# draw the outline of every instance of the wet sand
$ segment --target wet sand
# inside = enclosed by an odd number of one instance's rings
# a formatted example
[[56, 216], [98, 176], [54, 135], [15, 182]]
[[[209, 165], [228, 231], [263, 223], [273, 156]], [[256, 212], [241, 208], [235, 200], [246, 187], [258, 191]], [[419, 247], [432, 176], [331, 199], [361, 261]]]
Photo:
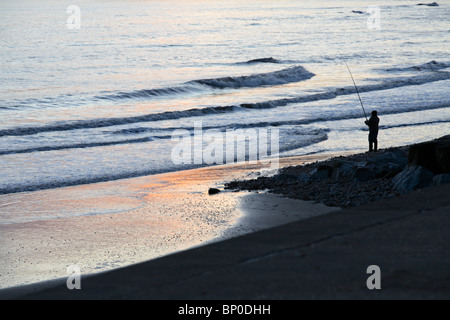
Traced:
[[[34, 288], [40, 288], [53, 279], [67, 279], [67, 266], [77, 265], [83, 274], [91, 274], [126, 266], [214, 242], [326, 213], [337, 210], [320, 204], [290, 199], [271, 194], [238, 193], [226, 191], [210, 196], [207, 192], [210, 187], [222, 188], [224, 183], [234, 179], [247, 178], [262, 169], [260, 165], [236, 164], [197, 169], [110, 182], [25, 193], [0, 196], [0, 210], [4, 218], [23, 219], [20, 223], [0, 225], [2, 247], [0, 253], [0, 288], [31, 284]], [[333, 155], [282, 158], [281, 166], [325, 159]]]

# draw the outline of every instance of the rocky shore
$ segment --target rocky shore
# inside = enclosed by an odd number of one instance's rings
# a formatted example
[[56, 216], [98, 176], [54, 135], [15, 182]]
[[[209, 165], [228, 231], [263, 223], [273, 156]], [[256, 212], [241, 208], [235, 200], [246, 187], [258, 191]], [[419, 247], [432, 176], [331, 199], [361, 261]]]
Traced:
[[263, 190], [301, 200], [310, 200], [334, 207], [352, 207], [379, 200], [393, 198], [412, 191], [442, 184], [450, 183], [450, 134], [435, 140], [408, 146], [385, 149], [377, 152], [362, 153], [344, 157], [337, 157], [324, 161], [312, 163], [300, 166], [291, 166], [280, 169], [276, 175], [268, 177], [260, 177], [251, 180], [233, 181], [226, 184], [225, 189], [254, 191]]

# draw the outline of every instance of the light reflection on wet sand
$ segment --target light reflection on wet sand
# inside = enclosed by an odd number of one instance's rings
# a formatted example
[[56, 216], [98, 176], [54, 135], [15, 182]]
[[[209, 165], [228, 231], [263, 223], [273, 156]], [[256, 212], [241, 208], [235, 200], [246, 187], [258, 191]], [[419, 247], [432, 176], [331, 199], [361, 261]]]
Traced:
[[[248, 218], [248, 212], [242, 209], [247, 193], [226, 191], [210, 196], [207, 191], [211, 187], [221, 187], [225, 181], [251, 176], [261, 166], [247, 165], [226, 165], [117, 181], [27, 193], [0, 196], [0, 214], [3, 223], [14, 218], [25, 222], [5, 224], [0, 225], [1, 242], [0, 279], [0, 288], [58, 278], [67, 277], [66, 268], [70, 265], [79, 265], [83, 274], [93, 273], [140, 262], [221, 239], [246, 233], [299, 218], [297, 214], [290, 217], [288, 211], [278, 216], [272, 214], [271, 218], [257, 222]], [[317, 156], [283, 159], [281, 166], [317, 160]], [[248, 203], [255, 207], [255, 199], [251, 199]], [[260, 207], [255, 212], [264, 214]], [[24, 221], [31, 217], [31, 221]]]

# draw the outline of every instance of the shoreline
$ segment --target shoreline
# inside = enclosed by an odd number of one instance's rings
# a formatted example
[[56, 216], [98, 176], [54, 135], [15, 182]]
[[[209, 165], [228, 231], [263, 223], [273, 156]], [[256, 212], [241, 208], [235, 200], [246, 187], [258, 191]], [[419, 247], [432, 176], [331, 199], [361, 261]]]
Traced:
[[[201, 244], [170, 252], [164, 255], [111, 269], [95, 273], [81, 274], [82, 281], [107, 273], [122, 270], [133, 266], [196, 249], [250, 234], [295, 222], [325, 215], [340, 211], [340, 209], [326, 207], [321, 204], [317, 204], [310, 201], [301, 201], [293, 199], [289, 199], [279, 195], [250, 193], [243, 195], [238, 207], [242, 211], [242, 215], [238, 220], [237, 224], [225, 231], [221, 237]], [[0, 289], [0, 300], [7, 299], [15, 299], [24, 296], [36, 293], [59, 286], [66, 286], [67, 277], [61, 277], [28, 284], [16, 285]]]
[[[125, 244], [121, 249], [123, 254], [139, 248], [145, 251], [149, 249], [148, 226], [154, 227], [150, 230], [160, 230], [163, 225], [167, 228], [182, 226], [174, 233], [172, 228], [165, 239], [172, 243], [168, 247], [160, 244], [159, 253], [152, 256], [139, 256], [134, 262], [127, 258], [126, 263], [110, 258], [118, 255], [103, 251], [104, 261], [98, 271], [82, 273], [89, 279], [94, 279], [98, 276], [134, 268], [138, 265], [150, 263], [180, 254], [185, 255], [191, 251], [211, 246], [233, 239], [294, 223], [300, 223], [304, 220], [317, 220], [326, 221], [325, 213], [334, 213], [329, 216], [339, 215], [340, 210], [335, 207], [326, 206], [318, 201], [307, 201], [289, 198], [289, 195], [282, 195], [263, 193], [234, 192], [227, 189], [227, 184], [231, 181], [242, 183], [268, 179], [277, 180], [281, 176], [286, 176], [285, 170], [300, 170], [301, 175], [304, 168], [319, 168], [330, 161], [366, 158], [370, 160], [371, 154], [363, 153], [358, 154], [349, 152], [347, 156], [326, 154], [319, 157], [312, 156], [284, 158], [280, 159], [280, 173], [267, 177], [258, 177], [262, 166], [243, 164], [217, 166], [127, 180], [127, 188], [133, 188], [144, 194], [141, 198], [147, 203], [137, 209], [122, 213], [67, 218], [21, 224], [20, 227], [27, 231], [27, 226], [37, 227], [48, 231], [52, 227], [63, 232], [66, 237], [69, 230], [88, 223], [94, 233], [101, 231], [106, 232], [93, 242], [92, 234], [84, 244], [91, 243], [89, 248], [82, 246], [85, 251], [84, 259], [91, 259], [94, 254], [98, 263], [99, 257], [95, 253], [95, 246], [106, 246], [101, 240], [107, 239], [114, 232], [114, 237], [103, 250]], [[53, 286], [56, 282], [45, 282], [35, 281], [30, 285], [10, 286], [0, 291], [0, 297], [7, 297], [11, 292], [12, 298], [40, 290], [44, 287]], [[398, 197], [376, 201], [369, 201], [365, 206], [356, 206], [355, 211], [366, 206], [381, 206], [388, 201], [400, 201]], [[157, 220], [149, 221], [149, 209], [164, 208], [164, 214]], [[179, 210], [179, 206], [184, 207], [184, 215], [169, 217], [165, 215]], [[102, 183], [83, 187], [112, 191]], [[140, 239], [141, 243], [123, 241], [123, 236], [131, 232], [133, 240]], [[214, 195], [208, 195], [207, 189], [211, 187], [219, 187], [222, 191]], [[399, 148], [390, 148], [376, 154], [383, 156]], [[293, 188], [292, 184], [287, 183], [283, 177], [281, 185]], [[2, 225], [0, 229], [3, 235], [8, 226]], [[402, 146], [403, 151], [412, 146]], [[442, 186], [443, 190], [448, 189], [447, 184]], [[56, 279], [64, 280], [63, 276]], [[158, 202], [159, 197], [164, 200]], [[428, 187], [423, 192], [428, 192]], [[195, 221], [190, 219], [195, 216]]]
[[[209, 186], [223, 189], [224, 183], [234, 178], [247, 178], [260, 170], [262, 166], [243, 163], [209, 167], [136, 178], [79, 186], [0, 196], [0, 202], [10, 214], [45, 212], [50, 218], [42, 220], [0, 225], [2, 243], [0, 269], [0, 286], [4, 289], [20, 286], [40, 287], [45, 282], [66, 277], [66, 267], [75, 264], [80, 266], [82, 273], [93, 274], [127, 266], [199, 246], [301, 219], [305, 216], [336, 210], [309, 202], [297, 201], [306, 213], [300, 214], [287, 210], [285, 215], [271, 215], [258, 206], [253, 211], [245, 209], [245, 203], [255, 206], [255, 195], [223, 191], [216, 195], [207, 195]], [[280, 158], [280, 167], [325, 159], [328, 155]], [[273, 195], [265, 195], [277, 206], [289, 201]]]

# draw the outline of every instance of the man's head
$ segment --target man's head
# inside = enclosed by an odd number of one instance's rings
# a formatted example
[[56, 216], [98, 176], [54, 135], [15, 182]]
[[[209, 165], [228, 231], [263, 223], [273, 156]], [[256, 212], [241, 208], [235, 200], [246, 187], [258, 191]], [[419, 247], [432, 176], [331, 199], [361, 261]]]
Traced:
[[375, 110], [373, 110], [371, 114], [373, 116], [377, 116], [377, 111]]

